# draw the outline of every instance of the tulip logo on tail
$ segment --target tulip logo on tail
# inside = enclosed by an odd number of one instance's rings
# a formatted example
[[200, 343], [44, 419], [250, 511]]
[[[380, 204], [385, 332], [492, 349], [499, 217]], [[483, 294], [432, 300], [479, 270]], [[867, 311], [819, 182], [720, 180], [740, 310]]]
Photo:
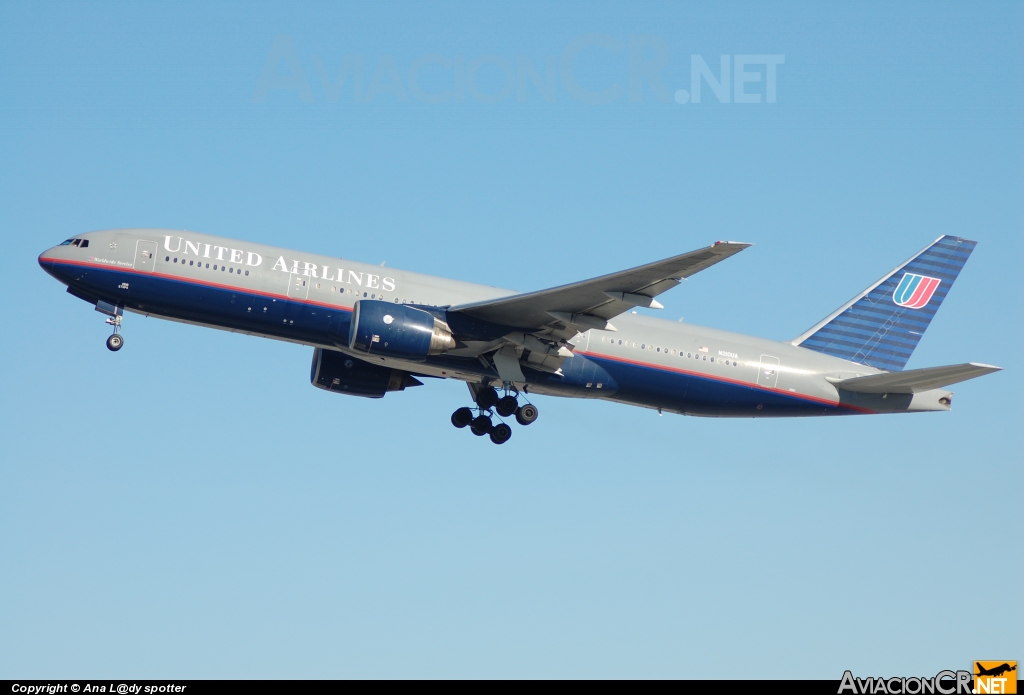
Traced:
[[893, 300], [899, 306], [915, 309], [920, 309], [927, 305], [940, 283], [940, 279], [906, 272], [893, 294]]

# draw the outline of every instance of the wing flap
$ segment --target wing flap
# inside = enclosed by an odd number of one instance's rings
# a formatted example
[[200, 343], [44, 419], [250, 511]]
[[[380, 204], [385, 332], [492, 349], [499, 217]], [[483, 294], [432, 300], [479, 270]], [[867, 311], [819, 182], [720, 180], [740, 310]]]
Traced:
[[1003, 368], [977, 363], [962, 364], [927, 368], [858, 377], [833, 382], [836, 387], [850, 392], [879, 394], [886, 393], [917, 393], [940, 388], [998, 371]]

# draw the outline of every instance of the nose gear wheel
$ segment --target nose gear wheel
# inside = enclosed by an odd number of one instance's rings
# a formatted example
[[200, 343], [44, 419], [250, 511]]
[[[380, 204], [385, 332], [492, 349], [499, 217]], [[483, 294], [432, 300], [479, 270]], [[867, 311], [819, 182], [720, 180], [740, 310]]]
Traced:
[[106, 347], [113, 352], [120, 350], [124, 343], [124, 340], [120, 333], [122, 320], [122, 308], [119, 306], [113, 306], [101, 302], [97, 304], [97, 310], [109, 315], [105, 322], [113, 328], [113, 333], [106, 339]]

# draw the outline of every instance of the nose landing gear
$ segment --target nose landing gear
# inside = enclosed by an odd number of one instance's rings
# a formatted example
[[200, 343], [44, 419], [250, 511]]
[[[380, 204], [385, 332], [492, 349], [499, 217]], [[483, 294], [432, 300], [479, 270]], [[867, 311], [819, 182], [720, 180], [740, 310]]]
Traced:
[[107, 338], [106, 345], [109, 350], [115, 352], [121, 349], [124, 342], [123, 338], [119, 333], [115, 333]]
[[96, 305], [96, 310], [108, 316], [106, 323], [113, 327], [113, 333], [106, 339], [106, 347], [113, 352], [120, 350], [124, 343], [123, 337], [120, 333], [123, 314], [123, 307], [110, 304], [104, 301], [98, 301]]
[[514, 415], [518, 423], [525, 426], [535, 422], [539, 415], [537, 407], [529, 403], [520, 406], [518, 399], [519, 393], [510, 385], [506, 385], [504, 396], [500, 396], [495, 388], [489, 386], [470, 389], [477, 406], [474, 410], [468, 407], [459, 408], [451, 416], [452, 425], [460, 429], [468, 426], [471, 432], [477, 436], [489, 435], [491, 442], [501, 445], [512, 437], [512, 428], [502, 421], [495, 425], [492, 420], [492, 413], [502, 418]]

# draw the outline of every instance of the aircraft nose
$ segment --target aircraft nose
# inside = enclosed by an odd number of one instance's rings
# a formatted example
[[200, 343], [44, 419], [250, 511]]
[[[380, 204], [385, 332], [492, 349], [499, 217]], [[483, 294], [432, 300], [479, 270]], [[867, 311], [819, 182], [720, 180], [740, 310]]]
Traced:
[[49, 271], [52, 267], [51, 254], [53, 250], [52, 248], [41, 253], [38, 257], [38, 263], [44, 270]]

